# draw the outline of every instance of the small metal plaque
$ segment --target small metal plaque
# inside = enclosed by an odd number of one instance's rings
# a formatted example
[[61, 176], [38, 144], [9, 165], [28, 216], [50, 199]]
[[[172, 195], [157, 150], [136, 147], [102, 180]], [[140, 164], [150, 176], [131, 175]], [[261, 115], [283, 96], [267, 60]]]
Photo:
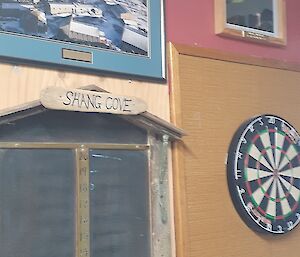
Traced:
[[65, 59], [79, 61], [92, 63], [93, 59], [92, 53], [90, 52], [79, 51], [70, 49], [67, 49], [63, 48], [62, 51], [62, 58]]
[[243, 35], [245, 38], [249, 38], [259, 40], [264, 40], [264, 41], [268, 39], [268, 36], [264, 35], [260, 33], [251, 32], [245, 31], [243, 31]]

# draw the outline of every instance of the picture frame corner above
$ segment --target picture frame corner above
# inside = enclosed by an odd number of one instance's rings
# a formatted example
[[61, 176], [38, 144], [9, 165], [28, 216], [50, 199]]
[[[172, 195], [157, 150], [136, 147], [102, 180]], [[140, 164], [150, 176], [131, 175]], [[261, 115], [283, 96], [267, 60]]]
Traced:
[[237, 39], [274, 46], [283, 47], [287, 45], [286, 18], [286, 5], [285, 0], [267, 0], [263, 2], [256, 0], [254, 2], [249, 0], [214, 0], [215, 26], [215, 35]]
[[9, 0], [0, 3], [0, 41], [2, 46], [0, 50], [0, 59], [6, 61], [21, 62], [26, 64], [41, 65], [53, 68], [79, 69], [83, 72], [100, 72], [130, 76], [135, 76], [145, 79], [165, 79], [165, 41], [163, 0], [66, 0], [62, 1], [54, 0], [28, 0], [18, 1]]

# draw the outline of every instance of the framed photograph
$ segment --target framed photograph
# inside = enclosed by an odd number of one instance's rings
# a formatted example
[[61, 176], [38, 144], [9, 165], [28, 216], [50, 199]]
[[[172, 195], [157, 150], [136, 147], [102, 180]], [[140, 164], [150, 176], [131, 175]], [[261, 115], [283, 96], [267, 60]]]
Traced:
[[0, 0], [0, 56], [4, 58], [12, 58], [23, 62], [42, 63], [50, 65], [60, 65], [99, 71], [128, 74], [158, 79], [165, 79], [165, 43], [163, 17], [163, 0]]
[[215, 32], [219, 35], [232, 37], [264, 43], [277, 45], [281, 46], [286, 44], [286, 23], [285, 0], [215, 0]]

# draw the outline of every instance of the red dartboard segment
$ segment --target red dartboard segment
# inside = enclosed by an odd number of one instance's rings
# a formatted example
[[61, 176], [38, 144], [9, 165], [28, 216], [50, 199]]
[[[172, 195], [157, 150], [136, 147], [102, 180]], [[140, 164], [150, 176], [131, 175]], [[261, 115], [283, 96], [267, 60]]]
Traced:
[[299, 207], [300, 189], [300, 149], [299, 144], [300, 138], [295, 128], [290, 125], [286, 120], [274, 115], [264, 115], [251, 119], [242, 124], [233, 137], [228, 153], [227, 174], [228, 184], [231, 196], [236, 209], [242, 218], [248, 226], [256, 231], [275, 234], [284, 234], [293, 229], [300, 221], [300, 211]]

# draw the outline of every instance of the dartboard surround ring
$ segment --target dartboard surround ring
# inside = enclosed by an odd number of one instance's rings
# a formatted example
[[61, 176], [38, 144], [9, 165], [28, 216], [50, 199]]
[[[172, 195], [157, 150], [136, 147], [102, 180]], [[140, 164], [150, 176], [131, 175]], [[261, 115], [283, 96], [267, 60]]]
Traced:
[[227, 168], [227, 177], [229, 190], [235, 207], [241, 217], [249, 227], [256, 231], [265, 233], [278, 234], [284, 234], [295, 228], [300, 221], [300, 137], [295, 128], [290, 125], [286, 120], [274, 115], [263, 115], [249, 120], [242, 124], [232, 139], [228, 153]]

